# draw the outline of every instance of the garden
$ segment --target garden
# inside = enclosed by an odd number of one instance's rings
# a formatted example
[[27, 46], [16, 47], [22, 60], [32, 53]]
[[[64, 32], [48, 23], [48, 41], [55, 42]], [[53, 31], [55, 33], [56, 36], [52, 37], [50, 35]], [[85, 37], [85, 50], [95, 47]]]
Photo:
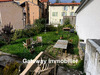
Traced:
[[[60, 39], [60, 37], [64, 37], [62, 38], [69, 41], [72, 40], [71, 42], [73, 43], [69, 44], [68, 51], [71, 52], [73, 53], [71, 54], [77, 54], [78, 56], [78, 47], [77, 49], [78, 43], [78, 37], [76, 33], [77, 32], [71, 33], [68, 31], [64, 31], [62, 30], [63, 26], [60, 26], [60, 25], [56, 28], [52, 26], [50, 26], [46, 27], [47, 32], [45, 34], [44, 32], [45, 28], [44, 23], [45, 25], [45, 20], [43, 19], [39, 19], [41, 20], [36, 20], [35, 25], [35, 26], [28, 29], [22, 30], [17, 30], [13, 32], [12, 32], [11, 36], [9, 31], [9, 35], [6, 34], [6, 37], [10, 37], [10, 41], [9, 43], [9, 39], [4, 42], [2, 41], [0, 41], [0, 50], [4, 52], [13, 54], [19, 56], [21, 58], [33, 59], [38, 54], [42, 51], [45, 51], [48, 46], [53, 45], [57, 42], [58, 39]], [[32, 40], [36, 40], [37, 36], [41, 36], [43, 40], [42, 45], [43, 45], [42, 48], [40, 44], [35, 45], [34, 50], [35, 48], [35, 51], [32, 55], [29, 51], [30, 48], [24, 48], [23, 43], [24, 42], [26, 42], [26, 39], [30, 38], [30, 37], [34, 39]], [[9, 24], [8, 29], [12, 30], [12, 27], [11, 29]], [[5, 27], [6, 29], [8, 28], [6, 27]]]
[[[4, 33], [4, 37], [5, 35], [6, 37], [7, 38], [3, 37], [4, 40], [1, 40], [0, 43], [0, 51], [7, 53], [14, 54], [12, 55], [17, 55], [18, 57], [24, 59], [22, 58], [33, 59], [42, 51], [44, 51], [48, 49], [48, 47], [52, 47], [59, 39], [68, 40], [69, 43], [67, 49], [68, 53], [71, 53], [73, 55], [79, 55], [78, 44], [79, 39], [77, 33], [75, 32], [65, 31], [64, 32], [63, 27], [68, 27], [73, 28], [70, 24], [68, 20], [67, 19], [68, 23], [67, 21], [64, 26], [60, 26], [60, 25], [56, 28], [51, 25], [52, 26], [46, 26], [48, 27], [43, 26], [45, 25], [45, 20], [43, 19], [38, 19], [40, 20], [36, 20], [35, 24], [36, 25], [29, 28], [22, 30], [16, 30], [12, 32], [12, 30], [11, 32], [12, 28], [11, 29], [9, 27], [11, 26], [9, 24], [8, 28], [6, 25], [5, 29], [3, 29], [6, 33]], [[39, 43], [34, 46], [34, 51], [35, 49], [34, 53], [30, 53], [30, 47], [26, 48], [23, 46], [23, 42], [26, 42], [26, 39], [32, 38], [35, 42], [38, 36], [41, 36], [42, 38], [42, 47], [40, 43]], [[56, 55], [51, 52], [50, 55], [53, 55], [51, 56], [56, 57]], [[6, 31], [7, 29], [7, 28], [11, 30], [9, 30], [8, 34], [9, 32], [9, 36]], [[78, 66], [82, 68], [83, 64], [82, 66]], [[45, 30], [46, 27], [46, 32], [44, 32]], [[77, 64], [76, 67], [78, 67]], [[75, 66], [74, 67], [75, 69]]]

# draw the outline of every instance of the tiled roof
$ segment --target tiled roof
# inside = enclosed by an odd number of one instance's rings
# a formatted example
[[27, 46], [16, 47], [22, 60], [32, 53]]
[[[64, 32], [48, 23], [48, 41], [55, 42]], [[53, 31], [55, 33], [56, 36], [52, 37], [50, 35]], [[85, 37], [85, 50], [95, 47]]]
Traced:
[[48, 0], [42, 0], [39, 2], [48, 2]]
[[80, 5], [80, 3], [53, 3], [55, 4], [50, 4], [50, 5], [55, 6], [58, 5], [56, 6], [67, 5]]
[[12, 0], [0, 0], [0, 2], [9, 1], [14, 1]]

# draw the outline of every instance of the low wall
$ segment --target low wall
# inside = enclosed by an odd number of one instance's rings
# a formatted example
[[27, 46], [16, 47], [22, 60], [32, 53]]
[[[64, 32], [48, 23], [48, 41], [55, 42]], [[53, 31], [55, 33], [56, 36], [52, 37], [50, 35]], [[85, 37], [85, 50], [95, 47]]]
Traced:
[[74, 27], [76, 23], [76, 16], [64, 16], [63, 19], [63, 25], [65, 21], [67, 18], [69, 19], [72, 26]]

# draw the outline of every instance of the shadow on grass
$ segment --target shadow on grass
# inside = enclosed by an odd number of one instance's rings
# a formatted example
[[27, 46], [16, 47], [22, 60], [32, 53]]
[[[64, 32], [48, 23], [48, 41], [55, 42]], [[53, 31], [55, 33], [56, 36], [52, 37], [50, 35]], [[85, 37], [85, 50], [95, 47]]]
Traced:
[[5, 42], [1, 41], [0, 42], [0, 46], [1, 48], [4, 44], [5, 46]]
[[26, 42], [25, 39], [26, 41], [25, 37], [24, 39], [18, 39], [16, 42], [16, 40], [11, 42], [11, 44], [16, 44]]
[[27, 52], [19, 53], [14, 53], [15, 55], [19, 55], [17, 56], [23, 59], [25, 58], [28, 59], [34, 59], [38, 54], [39, 53], [35, 51], [32, 55], [29, 51], [25, 51]]
[[73, 51], [74, 47], [73, 44], [69, 43], [67, 48], [67, 52], [71, 54], [74, 54], [74, 49]]

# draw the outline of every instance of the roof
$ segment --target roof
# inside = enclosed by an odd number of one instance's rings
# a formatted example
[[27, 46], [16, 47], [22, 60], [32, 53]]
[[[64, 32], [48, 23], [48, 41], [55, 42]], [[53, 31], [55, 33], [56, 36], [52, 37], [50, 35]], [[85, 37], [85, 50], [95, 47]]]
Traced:
[[82, 0], [81, 4], [80, 5], [76, 11], [75, 13], [77, 13], [81, 11], [89, 1], [92, 1], [90, 0]]
[[48, 0], [42, 0], [39, 2], [48, 2]]
[[69, 5], [80, 5], [80, 3], [53, 3], [55, 4], [50, 4], [50, 6], [58, 6]]
[[0, 0], [0, 2], [3, 2], [12, 1], [14, 0]]

